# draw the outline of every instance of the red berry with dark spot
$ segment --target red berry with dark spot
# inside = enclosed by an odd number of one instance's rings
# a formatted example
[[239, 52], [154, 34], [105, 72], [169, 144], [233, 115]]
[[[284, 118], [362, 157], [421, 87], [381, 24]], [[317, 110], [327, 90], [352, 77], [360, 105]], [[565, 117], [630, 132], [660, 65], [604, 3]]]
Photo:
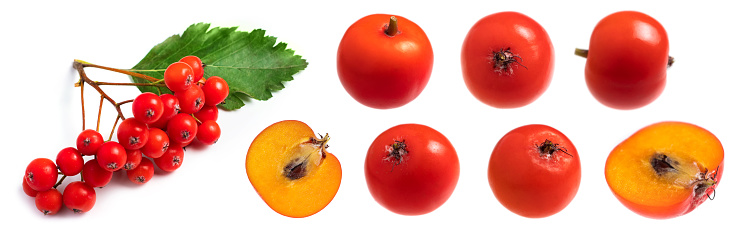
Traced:
[[27, 184], [34, 190], [41, 192], [51, 189], [55, 185], [57, 181], [58, 175], [58, 170], [55, 164], [52, 160], [45, 158], [36, 158], [27, 166], [24, 177]]
[[62, 195], [55, 187], [46, 191], [40, 192], [36, 195], [35, 200], [36, 207], [40, 211], [45, 215], [55, 215], [61, 208], [63, 203], [62, 199]]
[[128, 179], [134, 183], [138, 184], [142, 184], [146, 183], [153, 177], [154, 173], [154, 165], [151, 160], [147, 158], [143, 158], [140, 164], [135, 168], [131, 170], [127, 170], [127, 175]]
[[116, 171], [122, 168], [126, 162], [127, 158], [126, 149], [122, 145], [117, 142], [110, 141], [105, 143], [100, 147], [96, 156], [97, 161], [101, 168], [111, 172]]
[[76, 182], [69, 183], [65, 189], [62, 197], [64, 205], [75, 213], [82, 213], [87, 212], [92, 209], [95, 203], [96, 199], [96, 194], [94, 189], [90, 186], [83, 182], [79, 181], [74, 181]]
[[148, 126], [144, 123], [134, 118], [128, 118], [121, 122], [118, 128], [117, 133], [117, 137], [119, 142], [122, 146], [128, 150], [134, 150], [139, 149], [144, 146], [148, 139]]
[[96, 159], [91, 159], [86, 162], [83, 167], [82, 173], [81, 175], [86, 184], [92, 187], [103, 187], [109, 183], [112, 178], [113, 172], [106, 170], [101, 167]]
[[82, 132], [78, 135], [76, 143], [77, 149], [82, 155], [95, 155], [99, 147], [104, 143], [104, 139], [100, 133], [96, 131], [91, 129], [87, 129]]

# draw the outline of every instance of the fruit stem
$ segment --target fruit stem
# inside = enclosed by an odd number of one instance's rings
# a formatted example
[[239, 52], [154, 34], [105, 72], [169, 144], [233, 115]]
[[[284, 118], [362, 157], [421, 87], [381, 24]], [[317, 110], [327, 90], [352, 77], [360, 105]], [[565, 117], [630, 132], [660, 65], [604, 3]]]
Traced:
[[144, 79], [151, 82], [156, 82], [160, 79], [157, 79], [153, 77], [138, 73], [125, 70], [108, 67], [94, 64], [75, 59], [73, 65], [75, 67], [79, 66], [83, 68], [86, 67], [92, 67], [107, 70], [116, 72]]
[[100, 122], [102, 111], [102, 109], [103, 103], [105, 99], [102, 95], [100, 101], [99, 105], [98, 118], [96, 126], [96, 132], [99, 132]]
[[100, 82], [96, 81], [95, 83], [99, 85], [104, 85], [123, 86], [151, 86], [164, 87], [167, 85], [158, 82], [148, 83], [118, 83], [104, 82]]
[[[76, 59], [74, 64], [73, 62], [73, 66], [78, 72], [82, 81], [79, 83], [84, 82], [88, 84], [101, 94], [101, 96], [110, 102], [116, 109], [118, 113], [118, 117], [125, 119], [125, 118], [122, 111], [115, 100], [114, 100], [103, 91], [96, 82], [92, 81], [86, 74], [84, 70], [85, 64], [90, 64], [88, 63], [80, 63]], [[80, 84], [81, 88], [84, 85]], [[84, 115], [83, 113], [83, 117], [84, 119]]]
[[[576, 48], [575, 51], [575, 55], [585, 58], [587, 58], [588, 54], [588, 50], [584, 49]], [[670, 68], [674, 63], [674, 57], [670, 56], [668, 56], [668, 59], [667, 68]]]
[[395, 16], [391, 16], [390, 19], [387, 29], [385, 30], [385, 34], [391, 37], [392, 37], [398, 34], [398, 28], [397, 19]]
[[61, 176], [63, 177], [52, 187], [56, 189], [60, 184], [61, 186], [61, 184], [67, 176], [65, 175]]

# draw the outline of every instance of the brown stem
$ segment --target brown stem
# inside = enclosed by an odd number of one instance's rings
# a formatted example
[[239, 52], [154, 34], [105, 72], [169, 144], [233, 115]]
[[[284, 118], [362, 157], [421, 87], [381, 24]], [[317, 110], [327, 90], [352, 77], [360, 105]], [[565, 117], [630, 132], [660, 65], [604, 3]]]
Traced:
[[[588, 54], [588, 51], [589, 50], [576, 48], [575, 51], [575, 55], [585, 58], [587, 58]], [[667, 67], [669, 68], [673, 65], [675, 61], [674, 57], [670, 56], [668, 56], [668, 60]]]
[[99, 85], [104, 85], [123, 86], [148, 86], [165, 87], [165, 84], [159, 83], [118, 83], [106, 82], [102, 82], [96, 81], [95, 83]]
[[116, 127], [118, 124], [119, 119], [121, 119], [120, 115], [119, 117], [118, 115], [113, 126], [111, 132], [109, 136], [108, 141], [111, 141], [112, 139], [113, 134], [116, 128]]
[[104, 100], [104, 98], [105, 97], [101, 96], [99, 105], [98, 118], [97, 117], [96, 131], [99, 132], [100, 122], [101, 118], [102, 108]]
[[397, 18], [395, 16], [391, 16], [390, 19], [389, 25], [385, 31], [386, 34], [391, 37], [395, 36], [398, 32]]
[[78, 71], [80, 77], [84, 82], [88, 84], [101, 94], [104, 98], [114, 105], [117, 111], [120, 118], [125, 119], [126, 119], [123, 114], [123, 113], [117, 103], [102, 90], [97, 83], [88, 78], [83, 68], [84, 68], [84, 64], [75, 62], [73, 65]]
[[61, 184], [67, 176], [65, 175], [61, 176], [63, 177], [52, 187], [56, 189], [60, 184], [61, 186]]
[[81, 97], [82, 116], [82, 130], [83, 132], [86, 128], [85, 123], [85, 112], [84, 95], [84, 85], [82, 84], [82, 80], [78, 83], [80, 83]]
[[125, 70], [108, 67], [94, 64], [85, 62], [80, 60], [75, 60], [73, 66], [78, 67], [76, 66], [81, 66], [82, 68], [87, 67], [92, 67], [107, 70], [125, 74], [136, 77], [144, 79], [151, 82], [156, 82], [160, 80], [153, 77], [138, 73]]

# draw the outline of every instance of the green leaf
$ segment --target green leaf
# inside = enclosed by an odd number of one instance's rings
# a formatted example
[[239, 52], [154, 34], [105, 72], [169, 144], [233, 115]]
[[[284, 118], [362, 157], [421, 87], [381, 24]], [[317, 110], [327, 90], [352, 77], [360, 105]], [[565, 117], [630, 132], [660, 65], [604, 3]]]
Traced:
[[[162, 80], [165, 69], [172, 63], [176, 62], [183, 57], [190, 55], [198, 56], [205, 65], [204, 72], [204, 77], [218, 76], [226, 80], [230, 88], [230, 94], [225, 103], [220, 106], [228, 110], [238, 109], [245, 105], [243, 101], [237, 94], [239, 93], [258, 100], [266, 100], [272, 97], [272, 93], [284, 88], [283, 83], [294, 79], [293, 75], [306, 68], [308, 63], [292, 50], [288, 49], [285, 43], [277, 43], [276, 37], [266, 36], [264, 30], [256, 29], [250, 32], [237, 31], [237, 27], [226, 28], [222, 27], [210, 28], [210, 24], [204, 23], [190, 25], [181, 35], [174, 35], [152, 48], [149, 52], [132, 70]], [[145, 86], [139, 86], [140, 91], [144, 92], [165, 93], [171, 93], [165, 88], [160, 88]], [[143, 83], [148, 81], [131, 76], [134, 82]]]

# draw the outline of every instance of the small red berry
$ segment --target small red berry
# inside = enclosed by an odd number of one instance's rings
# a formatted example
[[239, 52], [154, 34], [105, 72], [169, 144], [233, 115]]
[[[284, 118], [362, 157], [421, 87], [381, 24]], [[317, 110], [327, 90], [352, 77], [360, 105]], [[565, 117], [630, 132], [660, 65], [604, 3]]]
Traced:
[[70, 176], [74, 176], [78, 174], [82, 171], [84, 160], [81, 154], [78, 150], [72, 147], [68, 147], [61, 150], [58, 154], [56, 158], [56, 163], [59, 169], [63, 175]]
[[24, 177], [28, 185], [34, 190], [41, 192], [51, 189], [55, 185], [57, 181], [58, 175], [58, 170], [55, 164], [52, 160], [45, 158], [36, 158], [27, 166]]
[[40, 192], [36, 195], [35, 200], [36, 207], [40, 211], [45, 215], [54, 215], [61, 209], [62, 205], [62, 195], [55, 187], [46, 191]]
[[92, 209], [95, 203], [96, 199], [96, 194], [94, 189], [85, 183], [80, 181], [76, 181], [68, 184], [64, 190], [63, 197], [62, 197], [64, 205], [75, 213], [82, 213], [87, 212]]
[[99, 147], [104, 143], [104, 139], [100, 133], [96, 131], [91, 129], [87, 129], [82, 132], [78, 135], [76, 143], [78, 151], [83, 155], [95, 155]]

